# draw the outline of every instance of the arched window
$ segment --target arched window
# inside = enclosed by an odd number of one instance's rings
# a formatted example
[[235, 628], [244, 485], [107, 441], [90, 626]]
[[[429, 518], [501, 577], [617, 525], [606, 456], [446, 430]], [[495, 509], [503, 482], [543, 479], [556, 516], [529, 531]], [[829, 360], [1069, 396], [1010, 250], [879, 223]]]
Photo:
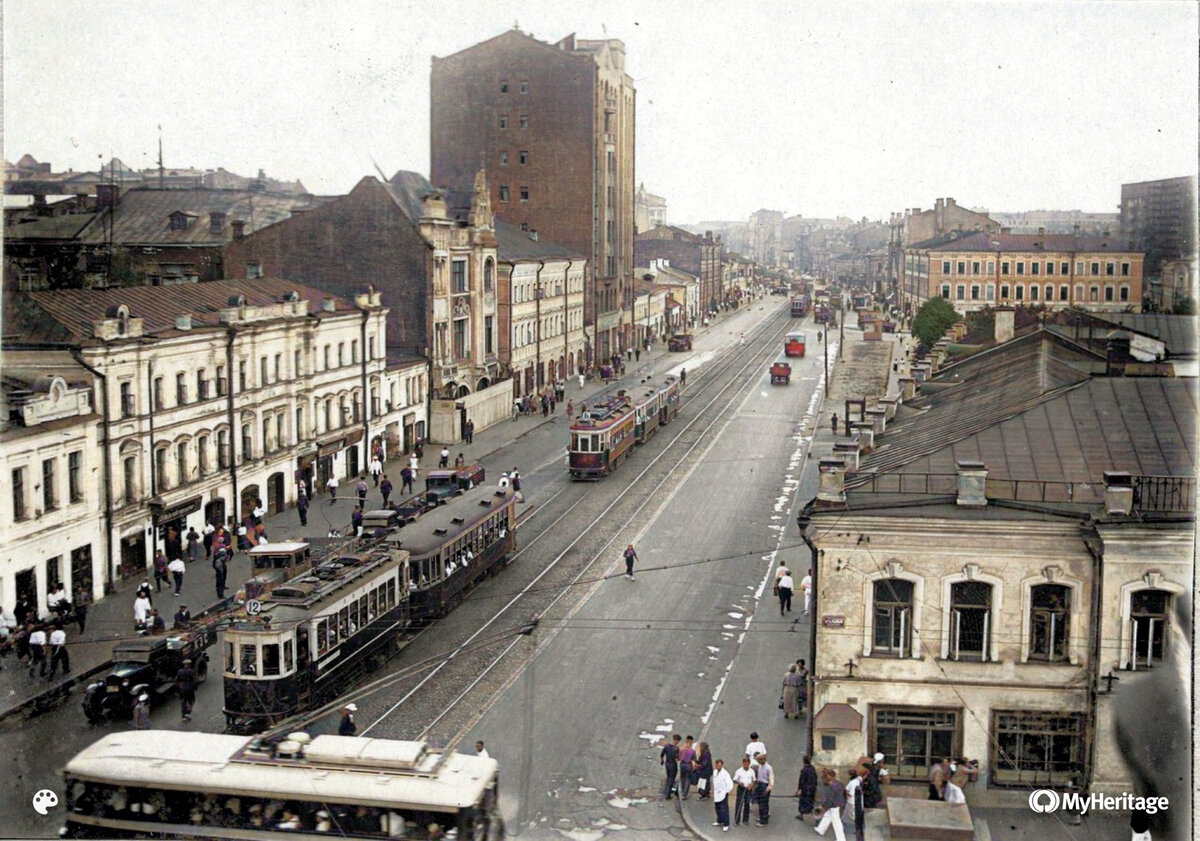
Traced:
[[494, 262], [490, 257], [484, 260], [484, 291], [492, 291], [494, 287], [494, 272], [495, 274]]
[[1053, 584], [1044, 584], [1031, 587], [1030, 642], [1029, 659], [1057, 662], [1069, 660], [1069, 633], [1071, 600], [1071, 591], [1069, 587]]
[[911, 653], [913, 598], [914, 583], [894, 578], [889, 578], [874, 582], [873, 644], [871, 653], [875, 655], [905, 657]]

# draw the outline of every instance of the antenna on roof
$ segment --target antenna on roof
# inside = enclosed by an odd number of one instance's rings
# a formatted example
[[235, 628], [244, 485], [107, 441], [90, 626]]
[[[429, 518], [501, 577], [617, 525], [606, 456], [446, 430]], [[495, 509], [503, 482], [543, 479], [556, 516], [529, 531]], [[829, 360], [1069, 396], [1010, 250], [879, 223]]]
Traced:
[[159, 180], [159, 189], [164, 189], [164, 170], [162, 144], [162, 132], [161, 123], [158, 126], [159, 135], [158, 140], [158, 158]]
[[381, 168], [372, 156], [369, 156], [373, 165], [381, 180], [385, 184], [389, 183], [389, 179], [385, 176]]

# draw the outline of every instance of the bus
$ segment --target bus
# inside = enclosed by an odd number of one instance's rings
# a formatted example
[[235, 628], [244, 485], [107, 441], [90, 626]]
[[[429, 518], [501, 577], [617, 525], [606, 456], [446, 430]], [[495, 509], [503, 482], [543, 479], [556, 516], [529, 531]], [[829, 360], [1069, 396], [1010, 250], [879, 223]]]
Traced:
[[784, 342], [784, 351], [786, 356], [793, 357], [791, 356], [802, 357], [805, 355], [806, 341], [806, 335], [802, 332], [794, 331], [788, 333]]
[[796, 318], [802, 318], [807, 315], [809, 308], [809, 299], [807, 295], [798, 295], [792, 297], [790, 303], [791, 317]]
[[66, 795], [66, 822], [62, 837], [132, 837], [272, 839], [337, 835], [380, 839], [431, 838], [431, 825], [464, 841], [493, 841], [504, 836], [497, 803], [498, 762], [490, 757], [431, 751], [426, 742], [294, 733], [275, 743], [258, 738], [183, 731], [136, 730], [106, 735], [72, 758], [63, 770]]

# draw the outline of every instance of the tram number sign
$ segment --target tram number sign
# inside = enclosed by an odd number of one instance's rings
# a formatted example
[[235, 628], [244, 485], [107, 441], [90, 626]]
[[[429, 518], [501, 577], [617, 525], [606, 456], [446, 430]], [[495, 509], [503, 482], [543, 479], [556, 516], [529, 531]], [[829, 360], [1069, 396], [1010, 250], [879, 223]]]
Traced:
[[824, 615], [822, 618], [822, 625], [827, 628], [843, 628], [845, 625], [845, 615]]
[[256, 599], [251, 599], [246, 602], [245, 607], [247, 614], [253, 616], [259, 614], [262, 609], [262, 605], [260, 601]]

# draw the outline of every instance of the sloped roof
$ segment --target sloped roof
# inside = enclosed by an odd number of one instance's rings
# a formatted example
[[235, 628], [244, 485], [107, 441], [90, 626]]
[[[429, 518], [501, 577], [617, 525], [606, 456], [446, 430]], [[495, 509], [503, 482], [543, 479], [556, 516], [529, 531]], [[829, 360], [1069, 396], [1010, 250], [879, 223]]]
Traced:
[[572, 259], [583, 259], [587, 256], [540, 237], [536, 240], [532, 239], [528, 233], [515, 226], [495, 219], [498, 258], [505, 261], [553, 259], [561, 260]]
[[1194, 357], [1197, 353], [1197, 325], [1195, 316], [1157, 313], [1105, 313], [1101, 318], [1125, 328], [1157, 339], [1163, 342], [1170, 357]]
[[73, 240], [79, 238], [81, 234], [97, 217], [97, 213], [81, 213], [22, 220], [14, 224], [4, 226], [4, 235], [6, 240]]
[[193, 329], [219, 325], [219, 311], [230, 306], [230, 299], [242, 294], [250, 306], [278, 304], [288, 292], [296, 291], [301, 299], [309, 301], [310, 314], [320, 314], [323, 301], [328, 298], [336, 299], [336, 312], [345, 312], [354, 308], [351, 302], [290, 280], [275, 277], [98, 290], [37, 291], [22, 293], [29, 305], [9, 308], [10, 300], [23, 296], [5, 296], [4, 335], [26, 341], [48, 341], [36, 332], [48, 328], [59, 341], [80, 342], [91, 338], [94, 321], [112, 317], [108, 314], [124, 303], [129, 309], [131, 317], [144, 319], [144, 331], [146, 335], [175, 330], [175, 318], [182, 314], [191, 314]]
[[936, 251], [973, 251], [990, 252], [1001, 251], [1141, 253], [1129, 247], [1123, 237], [1089, 236], [1070, 234], [1023, 234], [975, 232], [967, 235], [957, 236], [951, 234], [913, 246]]
[[414, 224], [418, 223], [422, 215], [423, 204], [425, 197], [439, 192], [432, 185], [426, 177], [416, 172], [400, 170], [385, 185], [393, 199]]
[[[203, 188], [162, 190], [139, 188], [122, 193], [113, 215], [112, 228], [112, 242], [120, 244], [221, 246], [233, 239], [232, 222], [239, 219], [245, 222], [245, 234], [290, 217], [293, 209], [312, 207], [308, 197], [246, 190], [224, 190]], [[198, 217], [187, 228], [175, 230], [170, 229], [169, 218], [176, 211]], [[96, 225], [81, 236], [82, 241], [92, 244], [102, 244], [106, 238], [104, 226]], [[216, 235], [210, 231], [210, 216], [211, 212], [225, 212], [224, 227]]]

